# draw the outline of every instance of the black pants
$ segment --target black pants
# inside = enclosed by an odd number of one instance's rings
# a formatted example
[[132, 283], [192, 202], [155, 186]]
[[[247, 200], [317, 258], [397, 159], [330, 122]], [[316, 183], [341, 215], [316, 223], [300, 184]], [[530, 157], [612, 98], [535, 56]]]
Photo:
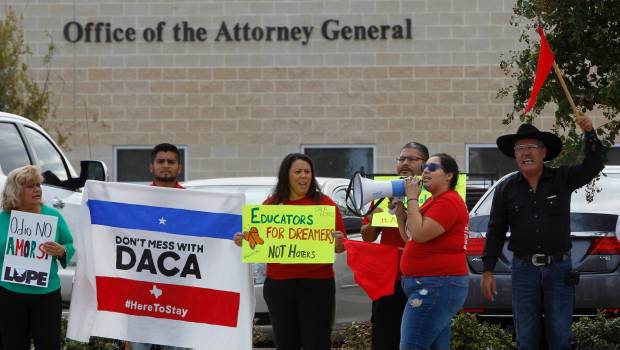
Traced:
[[407, 299], [403, 292], [399, 279], [397, 279], [394, 289], [394, 294], [380, 298], [372, 303], [372, 314], [371, 318], [372, 328], [372, 349], [377, 350], [399, 350], [402, 315]]
[[274, 280], [267, 278], [264, 284], [263, 295], [268, 307], [275, 338], [276, 348], [283, 350], [326, 350], [331, 348], [331, 334], [335, 309], [335, 284], [334, 279], [302, 279]]
[[0, 287], [0, 331], [4, 348], [12, 350], [30, 350], [30, 337], [34, 340], [35, 350], [60, 350], [60, 335], [62, 307], [60, 290], [41, 295], [16, 293]]

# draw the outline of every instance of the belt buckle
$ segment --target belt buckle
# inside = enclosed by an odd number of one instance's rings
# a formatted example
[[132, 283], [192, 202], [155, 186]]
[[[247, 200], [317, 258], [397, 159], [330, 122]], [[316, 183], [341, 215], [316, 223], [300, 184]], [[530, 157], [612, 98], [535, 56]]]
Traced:
[[[540, 266], [544, 266], [549, 264], [549, 260], [547, 255], [543, 254], [533, 254], [531, 259], [532, 265], [539, 267]], [[542, 259], [542, 260], [540, 259], [541, 257]]]

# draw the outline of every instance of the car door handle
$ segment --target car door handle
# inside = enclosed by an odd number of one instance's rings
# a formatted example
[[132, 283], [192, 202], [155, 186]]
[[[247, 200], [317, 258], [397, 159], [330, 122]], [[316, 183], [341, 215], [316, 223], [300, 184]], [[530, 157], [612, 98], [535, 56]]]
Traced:
[[54, 198], [52, 204], [54, 208], [59, 209], [63, 209], [65, 206], [65, 202], [58, 198]]

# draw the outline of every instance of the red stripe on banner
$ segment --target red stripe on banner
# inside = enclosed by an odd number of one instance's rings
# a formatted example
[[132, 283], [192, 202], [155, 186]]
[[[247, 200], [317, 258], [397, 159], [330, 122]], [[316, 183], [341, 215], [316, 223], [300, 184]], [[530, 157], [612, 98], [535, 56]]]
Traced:
[[125, 314], [200, 323], [233, 327], [237, 326], [240, 297], [239, 293], [220, 290], [187, 286], [131, 280], [130, 279], [96, 276], [98, 310], [114, 312]]

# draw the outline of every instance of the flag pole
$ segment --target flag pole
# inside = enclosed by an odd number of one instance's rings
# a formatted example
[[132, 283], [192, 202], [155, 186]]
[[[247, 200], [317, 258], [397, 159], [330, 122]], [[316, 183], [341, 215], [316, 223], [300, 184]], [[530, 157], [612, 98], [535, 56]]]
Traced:
[[554, 59], [553, 63], [553, 67], [556, 74], [564, 92], [575, 115], [577, 117], [579, 116], [578, 111], [573, 99], [563, 78], [563, 75], [559, 68]]

